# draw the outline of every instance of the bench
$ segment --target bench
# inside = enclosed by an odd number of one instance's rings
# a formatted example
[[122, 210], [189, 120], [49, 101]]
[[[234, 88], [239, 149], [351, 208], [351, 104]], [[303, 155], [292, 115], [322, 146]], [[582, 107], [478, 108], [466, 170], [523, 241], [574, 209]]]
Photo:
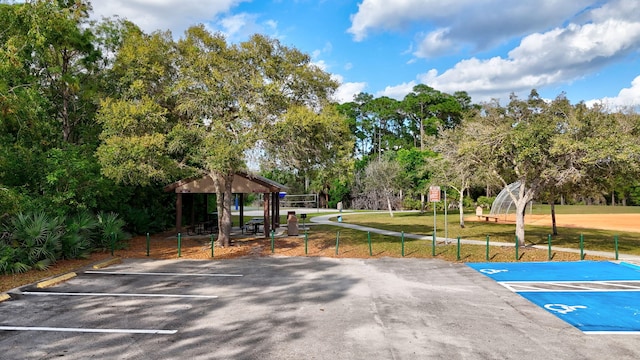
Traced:
[[484, 221], [489, 221], [491, 219], [495, 220], [494, 221], [494, 222], [498, 222], [498, 216], [486, 215], [476, 215], [479, 219], [483, 218], [486, 220]]

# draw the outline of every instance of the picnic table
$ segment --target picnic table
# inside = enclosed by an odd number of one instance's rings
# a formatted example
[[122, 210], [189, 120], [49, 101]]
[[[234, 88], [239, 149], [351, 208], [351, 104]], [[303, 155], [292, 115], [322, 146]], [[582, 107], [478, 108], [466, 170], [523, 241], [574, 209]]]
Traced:
[[187, 234], [190, 235], [196, 235], [211, 234], [217, 231], [217, 221], [204, 221], [206, 222], [201, 222], [196, 224], [192, 226], [187, 227]]
[[245, 224], [242, 228], [243, 234], [246, 230], [248, 234], [251, 230], [252, 232], [250, 233], [254, 234], [258, 233], [261, 225], [264, 225], [264, 218], [260, 217], [255, 217], [257, 218], [253, 218]]

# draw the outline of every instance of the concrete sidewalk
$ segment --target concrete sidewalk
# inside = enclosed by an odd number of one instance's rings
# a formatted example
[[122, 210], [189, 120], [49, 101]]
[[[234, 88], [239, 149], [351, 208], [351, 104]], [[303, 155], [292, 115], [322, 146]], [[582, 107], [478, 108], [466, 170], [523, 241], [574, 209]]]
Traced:
[[[313, 217], [309, 220], [313, 223], [323, 224], [347, 228], [365, 232], [369, 232], [384, 235], [400, 237], [401, 232], [380, 229], [342, 222], [332, 221], [329, 219], [342, 215], [357, 215], [378, 214], [381, 212], [344, 212], [340, 214], [335, 213]], [[640, 264], [640, 256], [619, 253], [618, 260]], [[596, 251], [584, 250], [590, 255], [608, 258], [615, 259], [615, 252]], [[429, 235], [424, 235], [404, 233], [405, 238], [420, 240], [433, 241], [433, 237]], [[482, 245], [486, 245], [486, 241], [465, 239], [461, 239], [461, 244]], [[574, 253], [580, 253], [579, 249], [552, 247], [554, 251]], [[489, 246], [515, 247], [515, 243], [495, 242], [490, 241]], [[436, 237], [436, 242], [443, 244], [455, 240], [451, 238]], [[547, 250], [548, 246], [536, 245], [528, 245], [524, 248], [534, 248], [543, 250]]]

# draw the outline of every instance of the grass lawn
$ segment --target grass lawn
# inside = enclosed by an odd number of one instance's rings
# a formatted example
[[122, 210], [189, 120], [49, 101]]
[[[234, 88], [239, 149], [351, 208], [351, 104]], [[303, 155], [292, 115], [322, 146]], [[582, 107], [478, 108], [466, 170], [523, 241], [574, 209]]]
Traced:
[[[632, 232], [618, 232], [594, 229], [566, 228], [558, 228], [558, 235], [552, 237], [552, 246], [580, 249], [580, 235], [584, 236], [584, 248], [590, 250], [614, 252], [614, 235], [619, 237], [619, 252], [629, 254], [640, 255], [640, 233]], [[432, 213], [426, 213], [421, 214], [417, 212], [403, 213], [395, 213], [393, 219], [389, 216], [388, 212], [364, 215], [343, 215], [343, 221], [364, 226], [415, 234], [432, 235], [434, 222]], [[447, 237], [454, 239], [459, 236], [464, 239], [485, 240], [488, 234], [491, 241], [506, 242], [515, 242], [515, 225], [489, 222], [465, 221], [465, 228], [459, 227], [459, 214], [450, 212], [447, 219]], [[551, 227], [525, 225], [526, 244], [547, 245], [548, 236], [552, 231]], [[632, 212], [640, 212], [640, 209], [633, 207], [602, 207], [598, 206], [588, 207], [584, 206], [577, 207], [565, 206], [560, 208], [563, 213], [594, 213], [595, 209], [606, 210], [615, 209], [620, 212], [625, 209]], [[438, 214], [436, 218], [437, 237], [445, 237], [445, 223], [443, 214]], [[540, 211], [538, 207], [534, 207], [533, 213]]]
[[[369, 234], [361, 231], [327, 225], [315, 225], [310, 227], [308, 235], [308, 251], [306, 256], [317, 256], [354, 258], [388, 257], [403, 257], [402, 238], [377, 234]], [[487, 261], [487, 251], [486, 246], [461, 244], [459, 254], [457, 240], [453, 239], [449, 244], [438, 243], [435, 249], [435, 257], [446, 261], [479, 262]], [[425, 258], [433, 258], [431, 241], [409, 239], [405, 238], [404, 245], [404, 257]], [[514, 247], [490, 247], [488, 261], [503, 262], [516, 261], [516, 251]], [[529, 248], [519, 248], [517, 261], [548, 261], [548, 251]], [[301, 240], [290, 239], [288, 247], [292, 251], [284, 251], [277, 248], [274, 253], [291, 256], [305, 256], [300, 250]], [[580, 261], [580, 254], [552, 252], [552, 260], [559, 261]], [[603, 260], [602, 258], [589, 256], [585, 258], [593, 260]], [[369, 235], [371, 239], [371, 249], [369, 249]]]

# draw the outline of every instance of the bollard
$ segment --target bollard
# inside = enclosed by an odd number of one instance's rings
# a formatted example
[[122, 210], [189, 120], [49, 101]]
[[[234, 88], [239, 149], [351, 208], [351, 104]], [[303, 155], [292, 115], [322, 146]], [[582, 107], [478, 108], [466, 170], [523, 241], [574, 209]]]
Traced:
[[368, 241], [369, 249], [369, 253], [371, 257], [372, 255], [372, 248], [371, 237], [370, 232], [367, 232]]
[[552, 250], [551, 246], [552, 242], [552, 238], [551, 234], [548, 234], [548, 260], [551, 261], [552, 259]]
[[214, 238], [213, 234], [210, 235], [211, 251], [211, 258], [214, 258]]
[[615, 256], [615, 260], [618, 260], [619, 256], [618, 245], [618, 235], [614, 235], [614, 240]]
[[336, 246], [335, 255], [338, 255], [339, 249], [339, 237], [340, 233], [341, 232], [337, 231], [336, 242]]
[[401, 252], [403, 258], [405, 255], [405, 246], [404, 231], [402, 231], [401, 234], [401, 241], [402, 245]]
[[271, 240], [271, 253], [273, 254], [275, 250], [274, 246], [275, 246], [274, 232], [272, 229], [270, 234]]
[[583, 260], [584, 258], [584, 235], [582, 234], [580, 234], [580, 260]]
[[486, 238], [486, 261], [489, 261], [490, 256], [489, 239], [489, 235], [487, 235]]
[[457, 238], [457, 259], [459, 262], [460, 258], [460, 248], [461, 244], [460, 243], [461, 239], [459, 235]]
[[178, 233], [177, 237], [178, 245], [178, 257], [181, 257], [181, 233]]
[[519, 259], [519, 243], [517, 235], [515, 238], [515, 260], [518, 261]]
[[150, 252], [150, 236], [148, 232], [146, 234], [146, 256], [149, 256]]
[[436, 238], [436, 233], [437, 232], [433, 231], [432, 244], [432, 256], [433, 256], [437, 255], [435, 254]]
[[308, 234], [306, 228], [305, 230], [304, 242], [305, 246], [305, 255], [309, 254], [308, 253]]

